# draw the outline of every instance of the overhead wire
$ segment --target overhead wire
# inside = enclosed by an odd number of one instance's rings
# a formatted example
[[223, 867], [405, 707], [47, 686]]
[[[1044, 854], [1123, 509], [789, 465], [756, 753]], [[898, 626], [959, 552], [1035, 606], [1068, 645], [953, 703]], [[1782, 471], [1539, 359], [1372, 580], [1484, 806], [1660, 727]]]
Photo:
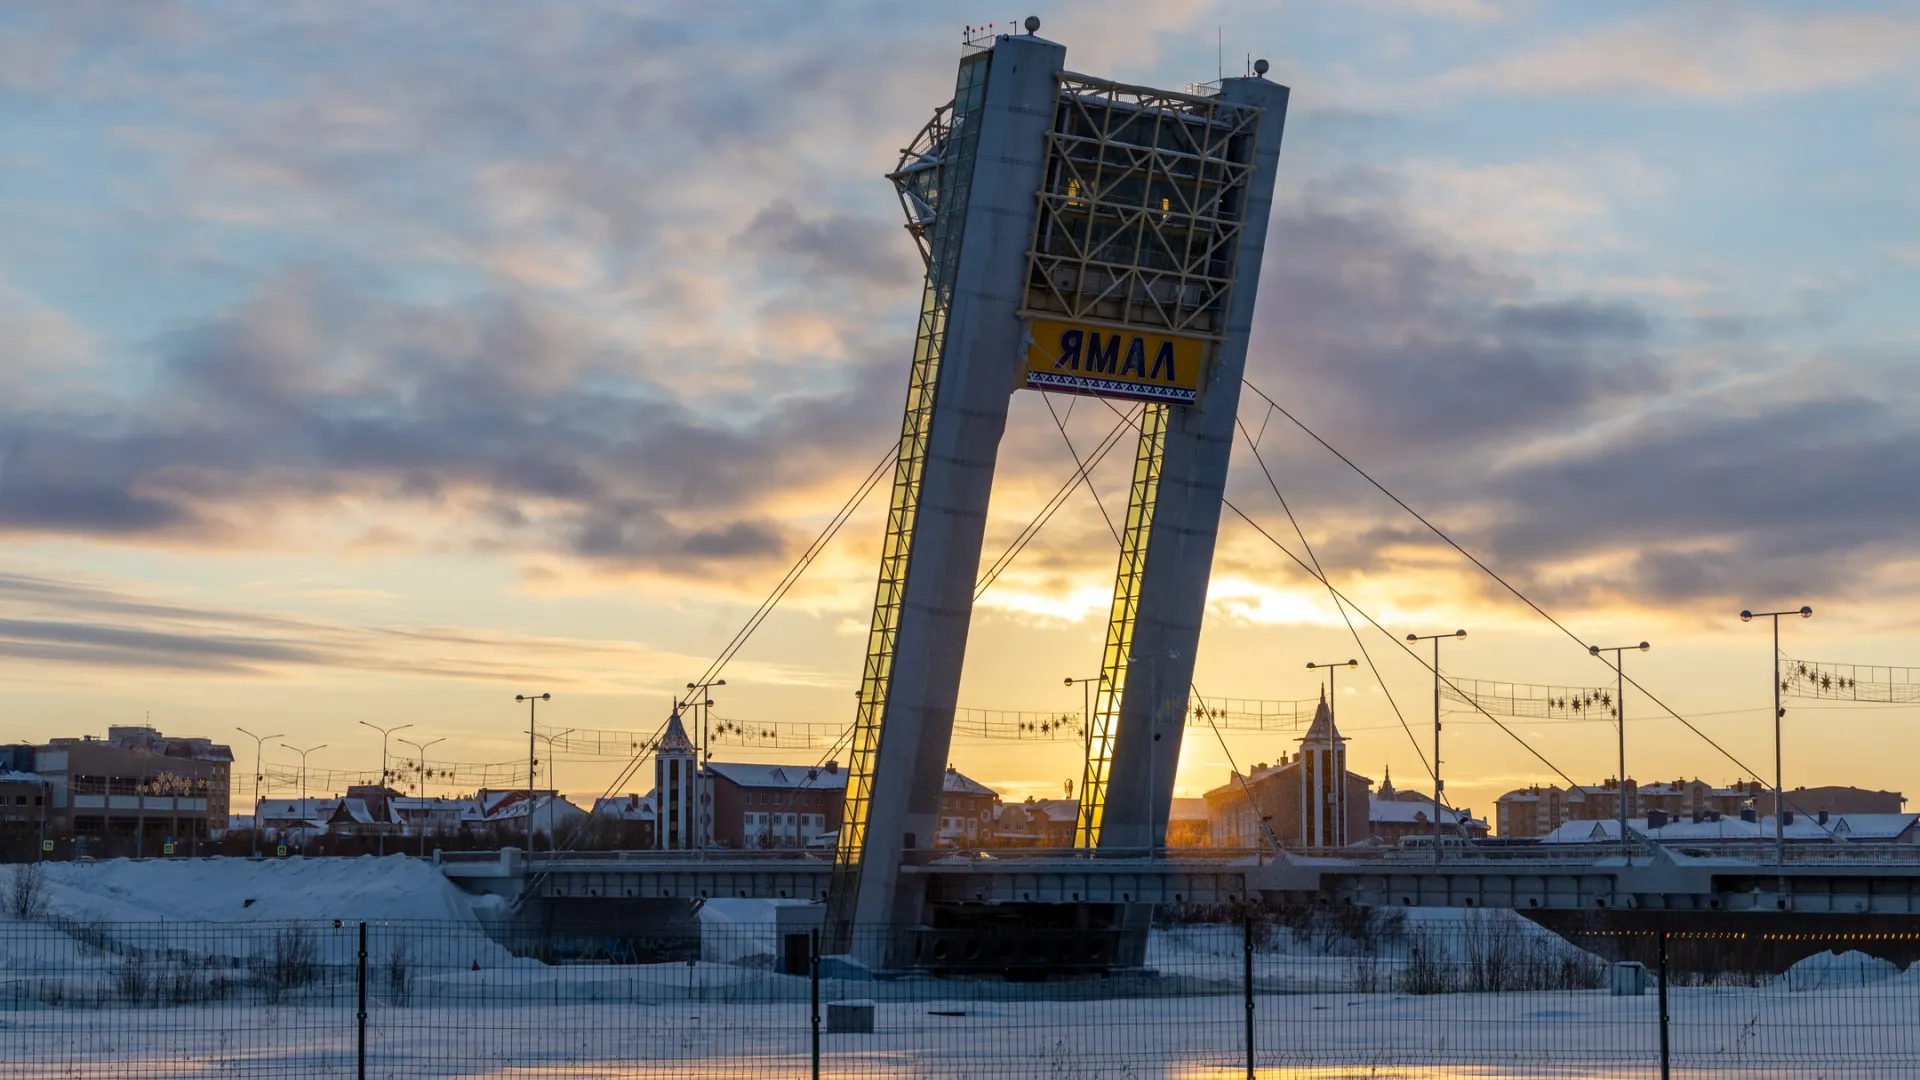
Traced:
[[1057, 512], [1076, 488], [1084, 482], [1091, 490], [1090, 470], [1098, 465], [1117, 443], [1131, 420], [1124, 416], [1083, 462], [1075, 453], [1076, 471], [1042, 507], [976, 582], [974, 599], [978, 600]]
[[[1366, 659], [1370, 671], [1386, 697], [1424, 769], [1436, 784], [1436, 805], [1445, 805], [1438, 793], [1438, 778], [1435, 765], [1428, 761], [1417, 739], [1387, 685], [1337, 593], [1328, 585], [1333, 600], [1356, 645]], [[1246, 427], [1236, 415], [1235, 425], [1247, 442], [1261, 471], [1275, 495], [1313, 565], [1316, 574], [1324, 584], [1328, 579], [1318, 558], [1259, 449], [1258, 443], [1247, 431]]]
[[[1450, 680], [1416, 652], [1408, 647], [1350, 598], [1341, 593], [1324, 578], [1317, 575], [1314, 569], [1231, 501], [1223, 496], [1222, 504], [1301, 567], [1304, 571], [1320, 580], [1342, 600], [1396, 645], [1408, 656], [1438, 678], [1443, 684], [1452, 685]], [[1538, 760], [1571, 786], [1579, 786], [1571, 777], [1510, 728], [1484, 709], [1477, 710]]]
[[1247, 380], [1243, 385], [1268, 403], [1272, 410], [1277, 412], [1424, 526], [1436, 536], [1566, 636], [1617, 674], [1622, 679], [1753, 778], [1762, 782], [1758, 772], [1705, 733], [1633, 678], [1593, 651], [1589, 644], [1431, 521], [1382, 484], [1363, 468], [1329, 443], [1266, 393]]

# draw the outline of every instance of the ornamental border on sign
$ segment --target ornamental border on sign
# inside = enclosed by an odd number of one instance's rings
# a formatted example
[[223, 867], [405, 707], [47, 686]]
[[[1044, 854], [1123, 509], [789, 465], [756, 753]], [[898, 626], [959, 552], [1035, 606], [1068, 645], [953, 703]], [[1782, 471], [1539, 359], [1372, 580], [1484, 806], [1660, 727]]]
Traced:
[[1111, 380], [1088, 376], [1036, 371], [1030, 369], [1027, 373], [1026, 386], [1033, 389], [1056, 390], [1107, 397], [1119, 397], [1192, 406], [1197, 400], [1198, 392], [1194, 389], [1120, 380]]

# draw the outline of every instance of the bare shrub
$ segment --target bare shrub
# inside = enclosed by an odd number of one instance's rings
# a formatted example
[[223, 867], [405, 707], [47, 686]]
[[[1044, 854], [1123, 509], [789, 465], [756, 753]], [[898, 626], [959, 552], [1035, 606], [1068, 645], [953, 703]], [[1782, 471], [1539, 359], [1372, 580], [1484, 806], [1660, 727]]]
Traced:
[[1370, 952], [1356, 955], [1347, 961], [1350, 987], [1353, 991], [1361, 993], [1373, 993], [1386, 989], [1387, 981], [1383, 963], [1378, 955]]
[[1407, 939], [1407, 959], [1399, 975], [1399, 987], [1402, 992], [1419, 995], [1446, 993], [1453, 989], [1453, 979], [1446, 944], [1432, 929], [1422, 927], [1409, 932]]
[[284, 994], [316, 983], [320, 978], [319, 949], [315, 936], [308, 928], [295, 924], [281, 927], [272, 938], [270, 953], [258, 972], [258, 979], [270, 1000], [276, 1001]]
[[1519, 988], [1525, 980], [1525, 963], [1519, 929], [1511, 919], [1499, 918], [1504, 912], [1473, 911], [1462, 924], [1460, 934], [1464, 989], [1473, 992], [1496, 992]]
[[405, 1005], [411, 997], [410, 949], [404, 939], [395, 943], [388, 955], [385, 966], [385, 971], [390, 1005]]
[[130, 1005], [139, 1005], [146, 1002], [152, 989], [152, 980], [148, 971], [146, 961], [137, 954], [124, 958], [115, 975], [115, 988], [121, 1000]]
[[28, 921], [43, 919], [47, 909], [47, 886], [43, 865], [37, 861], [18, 864], [13, 868], [5, 900], [7, 913], [16, 920]]

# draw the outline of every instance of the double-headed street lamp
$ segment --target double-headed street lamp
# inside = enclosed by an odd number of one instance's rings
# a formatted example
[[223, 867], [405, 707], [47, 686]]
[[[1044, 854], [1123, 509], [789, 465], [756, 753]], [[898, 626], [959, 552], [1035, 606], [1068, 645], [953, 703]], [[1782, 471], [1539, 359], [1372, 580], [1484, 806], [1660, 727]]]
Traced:
[[304, 853], [304, 841], [307, 835], [304, 829], [307, 818], [308, 809], [305, 804], [307, 800], [307, 756], [311, 753], [326, 748], [327, 744], [320, 744], [310, 748], [302, 749], [282, 743], [283, 747], [300, 755], [300, 792], [299, 813], [303, 826], [301, 841], [301, 849]]
[[1336, 680], [1338, 668], [1343, 667], [1351, 669], [1357, 669], [1358, 665], [1357, 659], [1350, 659], [1344, 662], [1308, 662], [1305, 667], [1309, 670], [1327, 670], [1329, 680], [1329, 691], [1328, 700], [1330, 714], [1337, 711], [1335, 694], [1337, 693]]
[[529, 775], [527, 788], [525, 838], [527, 854], [531, 855], [533, 848], [533, 831], [534, 781], [536, 758], [535, 739], [537, 702], [552, 700], [550, 692], [537, 695], [521, 694], [515, 696], [515, 702], [526, 702], [529, 707]]
[[1442, 814], [1441, 807], [1444, 784], [1441, 775], [1441, 704], [1440, 641], [1447, 638], [1466, 639], [1467, 633], [1463, 628], [1449, 634], [1421, 635], [1409, 633], [1405, 641], [1415, 644], [1423, 640], [1433, 640], [1433, 715], [1434, 749], [1432, 770], [1434, 783], [1433, 801], [1434, 831], [1434, 863], [1437, 868], [1442, 861]]
[[253, 826], [250, 830], [251, 835], [252, 857], [258, 857], [258, 836], [260, 825], [260, 812], [259, 789], [262, 778], [262, 745], [265, 740], [283, 738], [285, 733], [265, 736], [256, 735], [244, 728], [236, 727], [242, 733], [256, 740], [256, 763], [253, 780]]
[[696, 823], [697, 843], [703, 849], [711, 845], [712, 821], [712, 802], [706, 779], [706, 765], [711, 761], [710, 740], [710, 717], [713, 701], [710, 695], [711, 688], [726, 685], [725, 679], [686, 683], [686, 689], [690, 691], [685, 703], [695, 708], [697, 722], [695, 726], [699, 738], [693, 782], [698, 817]]
[[1612, 651], [1615, 655], [1614, 666], [1616, 670], [1617, 684], [1614, 705], [1619, 732], [1619, 750], [1618, 785], [1616, 795], [1619, 806], [1620, 839], [1623, 855], [1631, 864], [1631, 852], [1628, 835], [1628, 813], [1626, 789], [1626, 778], [1625, 741], [1623, 652], [1632, 648], [1643, 652], [1650, 649], [1650, 643], [1643, 641], [1635, 645], [1612, 647], [1590, 646], [1589, 651], [1591, 655], [1598, 657], [1604, 652]]
[[[417, 756], [417, 774], [420, 790], [424, 792], [425, 756], [427, 749], [441, 741], [445, 741], [443, 736], [423, 743], [403, 738], [398, 741], [415, 749]], [[431, 812], [423, 807], [420, 837], [420, 855], [423, 859], [426, 854], [426, 825], [431, 821]]]
[[555, 741], [571, 733], [574, 729], [566, 729], [538, 736], [549, 744], [549, 780], [553, 787], [553, 794], [549, 800], [549, 851], [557, 850], [555, 842], [555, 802], [558, 797], [557, 772]]
[[[395, 732], [412, 728], [411, 723], [384, 728], [367, 721], [362, 720], [358, 723], [382, 734], [382, 759], [379, 784], [381, 792], [381, 803], [389, 822], [392, 818], [392, 812], [388, 800], [388, 760], [389, 738]], [[377, 833], [378, 838], [377, 842], [379, 855], [384, 856], [385, 823], [381, 823]]]
[[[1785, 712], [1781, 703], [1782, 685], [1779, 667], [1779, 618], [1783, 615], [1798, 615], [1803, 618], [1810, 618], [1812, 614], [1811, 606], [1803, 606], [1798, 609], [1766, 612], [1741, 611], [1740, 618], [1743, 622], [1751, 622], [1755, 617], [1772, 619], [1774, 668], [1773, 677], [1776, 777], [1775, 793], [1776, 853], [1778, 865], [1784, 868], [1785, 858], [1784, 825], [1784, 804], [1781, 723]], [[1784, 900], [1784, 874], [1782, 880], [1782, 899]]]

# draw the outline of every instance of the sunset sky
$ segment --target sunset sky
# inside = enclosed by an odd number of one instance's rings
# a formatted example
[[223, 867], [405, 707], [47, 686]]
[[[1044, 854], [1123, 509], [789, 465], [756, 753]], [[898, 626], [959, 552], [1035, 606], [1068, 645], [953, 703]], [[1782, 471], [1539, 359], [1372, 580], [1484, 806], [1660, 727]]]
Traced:
[[[1031, 13], [932, 3], [155, 2], [0, 5], [0, 740], [41, 740], [139, 721], [252, 749], [235, 725], [312, 746], [314, 768], [377, 769], [379, 738], [355, 722], [410, 723], [444, 761], [500, 762], [525, 754], [520, 691], [552, 692], [543, 724], [650, 732], [897, 436], [921, 267], [884, 172], [951, 89], [962, 26]], [[1293, 92], [1247, 377], [1589, 642], [1653, 642], [1628, 672], [1771, 781], [1769, 635], [1739, 609], [1813, 605], [1815, 618], [1782, 625], [1786, 654], [1813, 660], [1920, 665], [1920, 16], [1910, 4], [1421, 0], [1183, 3], [1102, 0], [1032, 6], [1077, 71], [1175, 89], [1264, 56]], [[1598, 687], [1613, 674], [1249, 394], [1241, 412], [1328, 575], [1394, 635], [1470, 630], [1442, 659], [1460, 677]], [[1095, 674], [1117, 551], [1093, 499], [1080, 491], [986, 596], [975, 615], [962, 705], [1077, 711], [1063, 677]], [[882, 492], [869, 502], [730, 668], [714, 714], [746, 721], [849, 723], [878, 555]], [[1360, 652], [1322, 587], [1231, 513], [1224, 517], [1196, 683], [1210, 697], [1310, 699], [1321, 683], [1304, 666]], [[1789, 702], [1786, 784], [1851, 783], [1920, 793], [1920, 708]], [[1426, 747], [1433, 703], [1426, 671], [1355, 618], [1386, 682], [1343, 669], [1338, 702], [1355, 770], [1422, 788], [1421, 764], [1388, 696]], [[1039, 394], [1019, 393], [1003, 446], [987, 547], [992, 559], [1074, 469]], [[1456, 714], [1446, 730], [1450, 796], [1484, 816], [1499, 792], [1555, 773], [1491, 724]], [[953, 763], [1012, 798], [1056, 794], [1079, 769], [1079, 744], [959, 740]], [[1629, 692], [1629, 766], [1638, 779], [1735, 779], [1743, 769]], [[1188, 733], [1179, 785], [1190, 796], [1293, 748], [1293, 735]], [[1558, 769], [1595, 783], [1615, 771], [1610, 724], [1519, 722], [1514, 730]], [[1242, 444], [1228, 496], [1297, 552], [1294, 529]], [[585, 799], [612, 783], [620, 762], [561, 757], [560, 787]], [[1081, 399], [1066, 424], [1083, 448], [1112, 426], [1108, 410]], [[1125, 507], [1125, 452], [1094, 473], [1106, 509]], [[720, 748], [726, 759], [811, 762], [819, 753]]]

